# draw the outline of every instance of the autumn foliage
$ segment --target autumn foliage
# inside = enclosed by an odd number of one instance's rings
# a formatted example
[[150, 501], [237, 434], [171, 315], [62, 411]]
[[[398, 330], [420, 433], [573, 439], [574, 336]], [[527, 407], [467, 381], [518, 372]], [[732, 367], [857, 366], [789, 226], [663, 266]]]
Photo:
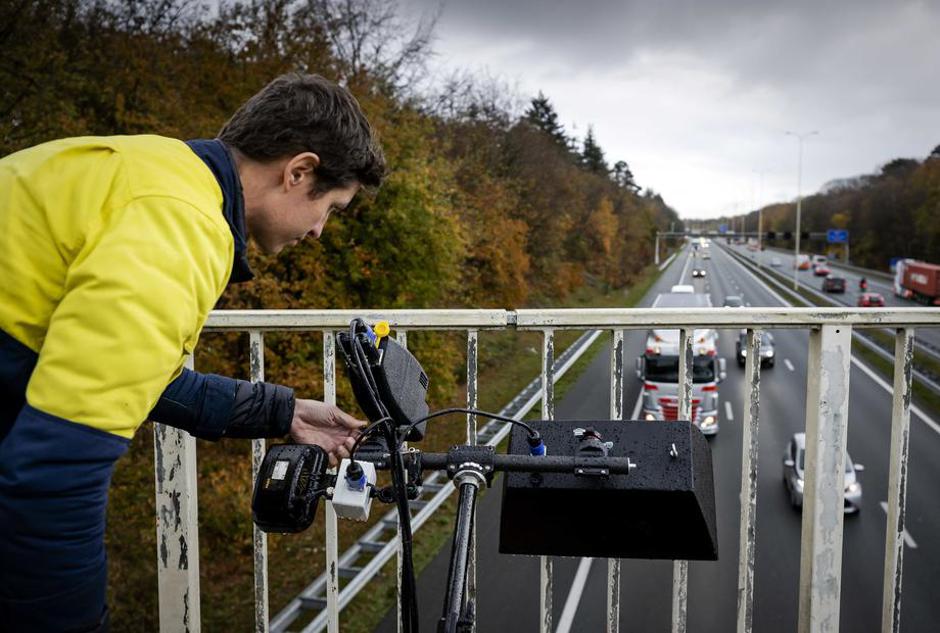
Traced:
[[[254, 254], [257, 281], [228, 290], [219, 308], [515, 307], [562, 303], [569, 292], [588, 281], [612, 288], [625, 286], [652, 257], [652, 233], [677, 218], [658, 196], [636, 194], [636, 186], [609, 175], [594, 136], [586, 140], [583, 158], [555, 122], [550, 132], [500, 106], [498, 100], [477, 93], [450, 99], [446, 110], [407, 87], [429, 50], [428, 28], [420, 28], [394, 52], [381, 47], [403, 27], [394, 16], [394, 1], [362, 0], [352, 3], [280, 0], [222, 3], [218, 13], [184, 0], [22, 0], [1, 5], [0, 22], [0, 155], [62, 136], [153, 133], [182, 138], [212, 137], [241, 102], [279, 73], [293, 70], [316, 72], [346, 84], [356, 94], [379, 134], [393, 172], [376, 196], [362, 198], [353, 209], [332, 219], [319, 243], [305, 243], [273, 259]], [[237, 369], [213, 351], [202, 366], [229, 372]], [[304, 345], [294, 342], [288, 355], [277, 349], [270, 360], [304, 358]], [[540, 114], [556, 118], [545, 95], [537, 97]]]
[[[412, 87], [427, 65], [430, 37], [428, 24], [408, 30], [397, 17], [393, 0], [278, 0], [226, 1], [212, 8], [184, 0], [10, 0], [0, 3], [0, 155], [65, 136], [154, 133], [183, 139], [212, 137], [239, 105], [277, 75], [290, 71], [314, 72], [343, 83], [356, 95], [378, 133], [392, 171], [385, 186], [331, 219], [319, 242], [305, 242], [273, 258], [252, 252], [255, 281], [228, 289], [217, 307], [270, 309], [519, 307], [563, 304], [569, 293], [587, 283], [610, 290], [628, 285], [652, 259], [653, 234], [679, 218], [657, 195], [639, 192], [622, 160], [609, 173], [593, 136], [590, 166], [560, 129], [548, 132], [486, 90], [422, 92]], [[228, 584], [251, 583], [228, 568], [251, 559], [250, 520], [245, 510], [248, 476], [242, 446], [224, 443], [200, 450], [200, 503], [214, 503], [219, 512], [200, 512], [202, 555], [206, 562], [205, 613], [228, 614], [230, 595], [240, 595], [239, 616], [250, 618], [250, 590], [224, 591]], [[153, 629], [155, 591], [137, 568], [153, 559], [152, 471], [146, 461], [153, 450], [145, 438], [137, 440], [115, 479], [109, 536], [114, 614], [121, 630]], [[318, 333], [266, 336], [266, 377], [294, 387], [305, 397], [321, 395], [322, 337]], [[420, 349], [437, 404], [453, 403], [465, 364], [460, 340], [441, 334], [413, 334], [408, 343]], [[196, 354], [197, 369], [247, 377], [247, 343], [243, 335], [204, 335]], [[272, 542], [272, 557], [287, 556], [292, 545]], [[340, 380], [340, 404], [351, 406], [351, 397]], [[540, 112], [551, 114], [550, 102], [540, 94]], [[205, 489], [226, 491], [214, 502]]]

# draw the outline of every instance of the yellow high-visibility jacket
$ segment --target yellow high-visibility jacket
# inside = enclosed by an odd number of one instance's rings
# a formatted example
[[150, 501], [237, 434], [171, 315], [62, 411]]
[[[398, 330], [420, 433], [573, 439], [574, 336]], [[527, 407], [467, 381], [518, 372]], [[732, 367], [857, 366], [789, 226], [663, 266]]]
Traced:
[[185, 356], [193, 351], [206, 318], [230, 279], [235, 241], [222, 211], [223, 195], [215, 176], [201, 159], [182, 141], [155, 136], [71, 138], [47, 143], [0, 158], [0, 328], [39, 355], [27, 389], [27, 403], [41, 411], [126, 438], [145, 420], [169, 382], [180, 373]]

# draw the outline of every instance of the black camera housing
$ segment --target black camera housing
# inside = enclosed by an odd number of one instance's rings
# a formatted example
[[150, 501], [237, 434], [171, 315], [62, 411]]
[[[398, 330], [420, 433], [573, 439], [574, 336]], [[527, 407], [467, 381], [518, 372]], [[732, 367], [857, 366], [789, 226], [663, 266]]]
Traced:
[[295, 533], [307, 529], [313, 521], [316, 514], [319, 498], [324, 495], [327, 485], [329, 460], [324, 450], [317, 445], [297, 444], [271, 445], [263, 460], [255, 484], [252, 501], [252, 514], [255, 524], [264, 532]]
[[[687, 421], [661, 422], [604, 420], [530, 422], [541, 434], [550, 455], [573, 455], [583, 476], [560, 473], [533, 474], [522, 472], [507, 472], [504, 477], [500, 529], [499, 553], [510, 554], [686, 560], [718, 560], [718, 546], [713, 474], [710, 447], [699, 429]], [[601, 469], [592, 466], [603, 453], [600, 442], [610, 442], [609, 457], [628, 457], [636, 466], [629, 474], [604, 475]], [[515, 425], [510, 438], [508, 454], [525, 455], [529, 453], [526, 431]], [[590, 433], [600, 435], [597, 443]], [[579, 435], [574, 429], [585, 429]]]
[[[357, 332], [356, 340], [365, 354], [365, 362], [371, 371], [379, 397], [396, 425], [400, 428], [428, 415], [427, 393], [429, 385], [428, 377], [415, 357], [396, 341], [388, 337], [381, 338], [377, 347], [364, 332]], [[342, 332], [336, 335], [337, 345], [344, 360], [356, 400], [371, 423], [383, 417], [368, 387], [369, 379], [360, 372], [353, 340], [348, 332]], [[423, 422], [413, 428], [405, 440], [416, 441], [423, 439], [427, 423]]]

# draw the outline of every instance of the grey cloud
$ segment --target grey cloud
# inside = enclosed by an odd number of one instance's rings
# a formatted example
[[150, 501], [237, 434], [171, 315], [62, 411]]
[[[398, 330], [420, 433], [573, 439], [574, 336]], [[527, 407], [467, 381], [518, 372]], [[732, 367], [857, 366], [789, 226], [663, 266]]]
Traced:
[[[679, 211], [703, 213], [724, 202], [702, 191], [697, 198], [676, 185], [657, 166], [665, 163], [686, 164], [691, 175], [709, 169], [718, 174], [736, 172], [736, 182], [748, 182], [755, 167], [770, 169], [765, 192], [792, 189], [796, 142], [783, 137], [784, 128], [819, 129], [824, 133], [813, 143], [804, 168], [804, 190], [812, 190], [828, 180], [875, 169], [878, 164], [898, 155], [923, 156], [940, 141], [940, 71], [940, 2], [858, 0], [779, 2], [719, 0], [603, 1], [561, 2], [496, 0], [450, 1], [444, 8], [438, 31], [438, 46], [450, 64], [473, 68], [488, 64], [491, 70], [521, 79], [526, 91], [544, 90], [555, 101], [565, 122], [577, 121], [580, 131], [594, 122], [602, 145], [613, 155], [628, 159], [642, 182], [647, 158], [653, 186], [668, 198], [690, 206]], [[406, 0], [414, 12], [437, 5], [435, 0]], [[624, 120], [618, 118], [611, 103], [624, 102]], [[643, 121], [643, 127], [624, 121], [630, 117]]]

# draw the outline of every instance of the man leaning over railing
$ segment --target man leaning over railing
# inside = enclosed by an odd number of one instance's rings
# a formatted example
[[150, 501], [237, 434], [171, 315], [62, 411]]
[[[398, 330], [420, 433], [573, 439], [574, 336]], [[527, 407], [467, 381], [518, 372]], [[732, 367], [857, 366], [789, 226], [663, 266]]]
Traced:
[[147, 418], [179, 428], [204, 439], [292, 436], [294, 440], [321, 445], [334, 461], [347, 455], [361, 422], [331, 404], [295, 398], [290, 388], [196, 373], [182, 366], [193, 351], [206, 318], [227, 285], [253, 278], [245, 255], [249, 236], [264, 252], [274, 253], [311, 235], [318, 238], [332, 210], [345, 208], [362, 187], [377, 187], [385, 176], [385, 161], [373, 131], [351, 93], [316, 75], [288, 74], [273, 81], [239, 109], [215, 139], [184, 142], [156, 136], [90, 137], [57, 140], [0, 159], [0, 631], [107, 631], [105, 535], [107, 492], [114, 463], [125, 452], [136, 429]]

